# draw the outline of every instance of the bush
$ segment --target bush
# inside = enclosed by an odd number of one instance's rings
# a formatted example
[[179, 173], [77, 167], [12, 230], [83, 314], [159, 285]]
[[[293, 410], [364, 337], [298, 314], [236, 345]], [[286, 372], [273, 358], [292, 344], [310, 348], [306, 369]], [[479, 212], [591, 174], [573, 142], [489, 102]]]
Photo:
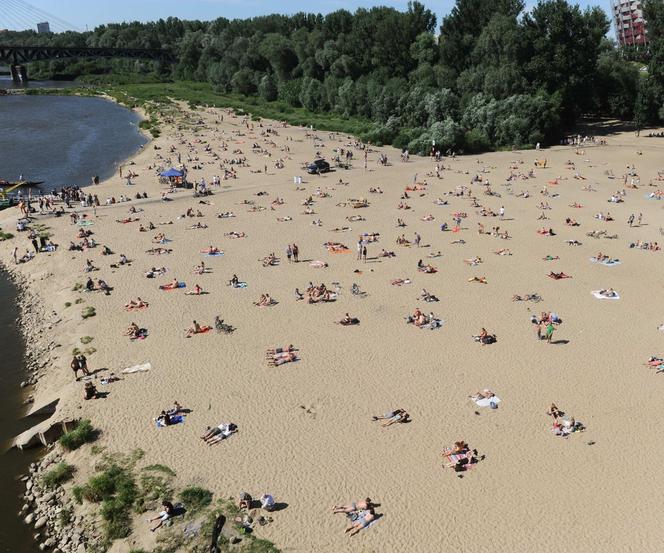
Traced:
[[71, 479], [75, 470], [75, 467], [64, 462], [60, 462], [42, 476], [42, 483], [49, 488], [54, 488]]
[[11, 233], [0, 231], [0, 241], [3, 241], [8, 240], [14, 237], [15, 236]]
[[86, 419], [79, 422], [79, 423], [75, 429], [62, 435], [59, 440], [59, 443], [66, 449], [71, 451], [80, 448], [83, 444], [96, 440], [97, 433], [91, 425], [91, 421]]
[[81, 313], [82, 318], [85, 319], [95, 316], [96, 314], [95, 308], [91, 306], [87, 306], [89, 307], [84, 308]]
[[191, 486], [180, 491], [179, 497], [189, 512], [193, 512], [197, 511], [209, 505], [212, 500], [212, 492], [203, 488], [196, 486]]

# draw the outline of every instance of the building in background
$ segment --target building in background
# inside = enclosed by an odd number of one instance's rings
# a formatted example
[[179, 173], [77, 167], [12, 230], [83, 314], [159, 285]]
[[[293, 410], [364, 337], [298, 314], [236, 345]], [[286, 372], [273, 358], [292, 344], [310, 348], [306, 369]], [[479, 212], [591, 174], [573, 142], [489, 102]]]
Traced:
[[647, 33], [647, 25], [643, 15], [642, 2], [639, 0], [611, 0], [612, 8], [612, 12], [616, 33], [617, 41], [620, 46], [641, 46], [647, 44], [648, 40]]
[[42, 23], [37, 23], [37, 32], [41, 34], [42, 33], [50, 33], [51, 31], [49, 22], [40, 22]]

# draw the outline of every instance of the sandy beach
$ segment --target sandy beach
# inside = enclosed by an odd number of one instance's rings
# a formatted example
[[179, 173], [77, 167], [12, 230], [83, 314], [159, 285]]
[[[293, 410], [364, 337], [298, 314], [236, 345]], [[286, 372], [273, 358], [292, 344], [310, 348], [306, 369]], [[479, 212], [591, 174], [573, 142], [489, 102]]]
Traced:
[[[118, 175], [84, 192], [98, 195], [102, 207], [75, 207], [62, 217], [35, 214], [34, 221], [48, 226], [58, 249], [15, 266], [11, 250], [33, 249], [24, 232], [0, 244], [0, 258], [48, 307], [49, 325], [36, 340], [60, 343], [34, 391], [36, 405], [60, 397], [56, 418], [89, 418], [102, 433], [98, 442], [110, 451], [145, 450], [145, 462], [165, 464], [176, 472], [178, 485], [199, 484], [221, 497], [269, 493], [286, 506], [254, 532], [286, 551], [315, 552], [531, 552], [659, 551], [662, 538], [659, 490], [664, 483], [657, 466], [664, 449], [656, 430], [664, 421], [659, 402], [663, 377], [644, 365], [650, 356], [663, 355], [664, 254], [629, 244], [664, 242], [664, 202], [647, 196], [664, 191], [663, 140], [626, 133], [605, 135], [606, 142], [547, 149], [401, 161], [398, 149], [370, 147], [366, 158], [352, 137], [245, 118], [220, 110], [189, 111], [182, 106], [171, 124], [122, 169], [136, 173], [130, 186]], [[84, 335], [94, 337], [88, 363], [99, 379], [112, 371], [123, 379], [97, 388], [109, 394], [104, 399], [82, 400], [83, 383], [73, 380], [70, 353]], [[378, 522], [349, 538], [343, 514], [332, 515], [331, 506], [369, 497], [380, 505]], [[160, 182], [156, 172], [178, 166], [178, 153], [193, 183], [204, 178], [213, 194], [202, 198]], [[353, 152], [352, 168], [308, 176], [302, 167], [319, 153], [331, 162], [338, 147]], [[440, 451], [463, 439], [478, 453], [470, 471], [447, 469]], [[132, 539], [114, 543], [113, 552], [155, 548], [155, 539], [143, 517], [136, 517]], [[586, 427], [566, 437], [556, 436], [547, 412], [552, 402]], [[190, 410], [184, 423], [157, 430], [153, 419], [176, 400]], [[531, 318], [545, 312], [559, 315], [550, 344], [537, 338]], [[237, 424], [238, 432], [215, 446], [206, 446], [199, 436], [222, 422]], [[333, 291], [336, 301], [310, 303], [295, 298], [310, 282]], [[216, 315], [236, 329], [230, 335], [213, 331], [184, 337], [193, 321], [213, 327]], [[299, 360], [268, 367], [266, 350], [291, 345]], [[372, 416], [403, 407], [413, 421], [382, 427]], [[404, 320], [418, 309], [443, 321], [439, 329], [418, 328]], [[487, 388], [502, 399], [497, 409], [480, 408], [468, 397]], [[71, 456], [80, 483], [88, 474], [89, 444]], [[99, 245], [86, 251], [67, 251], [83, 227]], [[72, 290], [92, 277], [112, 286], [110, 294]], [[19, 209], [0, 211], [0, 228], [14, 232]], [[363, 233], [378, 235], [367, 244], [367, 260], [357, 260], [357, 243]], [[108, 197], [133, 196], [146, 191], [148, 199], [104, 205]], [[134, 341], [123, 334], [133, 321], [148, 334]], [[238, 177], [211, 184], [222, 163]], [[483, 346], [472, 338], [484, 328], [497, 342]], [[140, 297], [150, 306], [130, 313], [123, 305]], [[122, 375], [122, 369], [150, 362], [150, 371]], [[591, 292], [614, 289], [620, 298], [597, 299]], [[287, 245], [299, 246], [299, 263], [288, 262]], [[350, 252], [332, 254], [324, 243], [343, 243]], [[611, 265], [591, 261], [599, 252], [621, 262]], [[73, 225], [69, 212], [84, 216], [91, 226]], [[513, 301], [513, 296], [537, 293], [542, 301]], [[187, 287], [168, 291], [158, 288], [176, 279]], [[261, 294], [270, 294], [276, 305], [257, 307]], [[166, 267], [164, 276], [144, 277], [151, 267]], [[80, 309], [93, 306], [97, 316], [82, 320]], [[420, 246], [396, 244], [402, 234], [410, 243], [420, 235]], [[173, 250], [161, 256], [145, 253], [156, 246]], [[224, 252], [217, 257], [201, 254], [210, 245]], [[335, 325], [348, 313], [359, 325]], [[261, 261], [272, 252], [280, 260], [273, 267]], [[422, 289], [439, 298], [435, 303], [421, 300]], [[431, 274], [418, 270], [418, 261], [437, 269]], [[193, 269], [202, 262], [212, 271], [197, 275]], [[234, 274], [246, 287], [228, 286]], [[99, 270], [85, 273], [86, 258]], [[197, 284], [207, 293], [188, 296]], [[548, 277], [551, 272], [572, 276], [558, 280]], [[465, 214], [455, 232], [455, 213]], [[162, 232], [167, 243], [152, 242]], [[122, 253], [131, 263], [117, 265]], [[552, 228], [553, 237], [537, 233]], [[114, 253], [101, 256], [102, 245]], [[246, 159], [241, 165], [223, 160]]]

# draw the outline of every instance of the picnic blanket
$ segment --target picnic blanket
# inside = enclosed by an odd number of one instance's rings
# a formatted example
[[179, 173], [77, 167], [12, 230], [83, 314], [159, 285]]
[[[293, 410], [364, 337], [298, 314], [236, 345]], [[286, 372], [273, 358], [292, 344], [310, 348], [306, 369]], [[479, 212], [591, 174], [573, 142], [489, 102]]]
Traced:
[[621, 264], [620, 260], [616, 259], [609, 259], [602, 261], [598, 261], [597, 257], [592, 257], [591, 256], [590, 261], [594, 263], [599, 263], [606, 266], [610, 267], [614, 266], [619, 265]]
[[611, 297], [603, 296], [605, 295], [600, 294], [600, 291], [593, 291], [591, 292], [594, 297], [598, 299], [614, 300], [618, 300], [620, 299], [620, 295], [616, 292], [615, 291], [615, 296]]
[[156, 427], [159, 428], [164, 428], [168, 426], [171, 426], [179, 424], [183, 424], [185, 421], [185, 416], [183, 415], [175, 415], [170, 417], [171, 419], [171, 425], [166, 425], [163, 421], [159, 420], [156, 421]]
[[152, 369], [151, 363], [147, 362], [145, 363], [136, 365], [126, 368], [121, 371], [124, 374], [131, 374], [141, 372], [146, 372]]
[[479, 406], [480, 407], [490, 407], [493, 405], [492, 404], [497, 406], [501, 401], [500, 397], [494, 396], [490, 398], [485, 398], [483, 397], [478, 399], [474, 399], [475, 404]]

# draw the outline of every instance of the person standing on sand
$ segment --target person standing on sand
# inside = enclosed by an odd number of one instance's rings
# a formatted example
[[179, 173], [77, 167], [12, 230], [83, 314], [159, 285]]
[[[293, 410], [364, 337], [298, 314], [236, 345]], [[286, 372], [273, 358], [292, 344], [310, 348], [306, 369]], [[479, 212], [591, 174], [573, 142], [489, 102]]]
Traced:
[[14, 261], [15, 264], [18, 264], [18, 247], [15, 247], [12, 252], [12, 254]]
[[292, 253], [294, 262], [297, 263], [299, 262], [299, 249], [297, 245], [293, 243], [292, 248]]
[[639, 213], [637, 220], [637, 226], [639, 226], [640, 227], [642, 223], [642, 213]]
[[630, 215], [627, 222], [628, 222], [629, 227], [631, 228], [633, 225], [635, 218], [634, 214], [630, 214]]
[[90, 374], [88, 370], [86, 365], [82, 366], [79, 360], [78, 356], [74, 356], [70, 366], [74, 373], [75, 377], [77, 381], [79, 380], [78, 373], [79, 370], [82, 371], [84, 376], [89, 376]]
[[357, 260], [361, 260], [362, 255], [363, 243], [361, 239], [360, 239], [357, 244]]
[[290, 263], [293, 254], [292, 249], [290, 244], [289, 244], [286, 249], [286, 254], [288, 262]]
[[501, 206], [499, 212], [499, 217], [502, 221], [503, 220], [505, 212], [505, 210], [504, 206]]
[[420, 247], [421, 237], [417, 232], [413, 233], [415, 234], [414, 242], [413, 242], [416, 247]]
[[365, 263], [367, 260], [367, 247], [365, 246], [363, 246], [362, 253], [362, 257]]

